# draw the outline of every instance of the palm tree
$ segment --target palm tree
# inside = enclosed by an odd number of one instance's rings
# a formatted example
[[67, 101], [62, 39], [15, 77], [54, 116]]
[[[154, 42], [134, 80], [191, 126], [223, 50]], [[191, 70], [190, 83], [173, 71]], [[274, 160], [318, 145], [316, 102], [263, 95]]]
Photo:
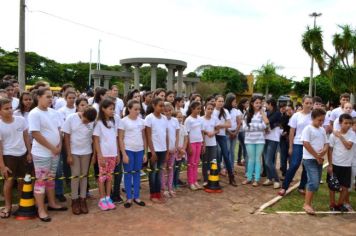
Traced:
[[282, 68], [281, 66], [277, 66], [272, 62], [268, 61], [265, 65], [262, 65], [260, 69], [252, 71], [255, 73], [256, 77], [257, 80], [261, 80], [264, 85], [265, 89], [265, 96], [267, 99], [269, 92], [269, 81], [279, 77], [278, 73], [277, 75], [277, 70]]

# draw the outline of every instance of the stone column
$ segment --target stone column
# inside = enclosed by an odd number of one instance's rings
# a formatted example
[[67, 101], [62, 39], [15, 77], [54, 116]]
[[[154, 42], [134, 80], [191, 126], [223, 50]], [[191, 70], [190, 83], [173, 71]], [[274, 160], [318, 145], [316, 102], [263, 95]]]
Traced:
[[196, 82], [191, 82], [191, 92], [194, 92], [192, 93], [196, 92]]
[[157, 64], [151, 64], [151, 91], [152, 91], [156, 90], [157, 84]]
[[186, 92], [186, 96], [189, 96], [190, 95], [192, 91], [191, 90], [191, 82], [185, 82]]
[[136, 89], [140, 89], [140, 84], [139, 82], [140, 78], [140, 74], [139, 69], [142, 64], [137, 64], [133, 65], [134, 67], [134, 88]]
[[104, 77], [104, 83], [103, 87], [107, 89], [109, 89], [109, 84], [111, 77]]
[[128, 94], [129, 90], [129, 79], [125, 79], [124, 82], [124, 96], [126, 96]]
[[186, 68], [178, 68], [177, 86], [177, 92], [178, 96], [182, 96], [184, 94], [182, 94], [183, 78], [183, 70]]
[[95, 76], [94, 78], [93, 76], [94, 82], [94, 90], [96, 87], [100, 87], [100, 77], [99, 76]]
[[166, 66], [168, 70], [167, 79], [167, 90], [173, 90], [173, 78], [175, 66], [173, 65], [171, 65], [167, 64]]

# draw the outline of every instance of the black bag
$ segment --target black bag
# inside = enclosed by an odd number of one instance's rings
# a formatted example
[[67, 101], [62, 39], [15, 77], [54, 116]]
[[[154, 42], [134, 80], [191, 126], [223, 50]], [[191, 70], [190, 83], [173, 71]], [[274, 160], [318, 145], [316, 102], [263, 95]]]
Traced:
[[341, 188], [339, 181], [336, 176], [332, 174], [333, 175], [329, 175], [327, 180], [328, 186], [331, 191], [339, 192]]

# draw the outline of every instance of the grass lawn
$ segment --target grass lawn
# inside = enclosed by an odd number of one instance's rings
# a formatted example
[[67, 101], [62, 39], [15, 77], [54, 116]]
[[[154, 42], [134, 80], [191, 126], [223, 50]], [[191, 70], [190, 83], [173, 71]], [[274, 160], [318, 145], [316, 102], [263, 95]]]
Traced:
[[[278, 202], [272, 206], [264, 210], [264, 212], [269, 213], [273, 213], [277, 211], [303, 211], [304, 197], [296, 190], [295, 190]], [[323, 173], [323, 177], [324, 184], [321, 184], [319, 190], [314, 196], [313, 202], [313, 206], [316, 211], [329, 211], [329, 191], [326, 181], [325, 183], [326, 176], [326, 172], [324, 169]], [[350, 194], [350, 201], [352, 206], [356, 211], [356, 192], [354, 189]], [[338, 193], [335, 198], [338, 199]]]

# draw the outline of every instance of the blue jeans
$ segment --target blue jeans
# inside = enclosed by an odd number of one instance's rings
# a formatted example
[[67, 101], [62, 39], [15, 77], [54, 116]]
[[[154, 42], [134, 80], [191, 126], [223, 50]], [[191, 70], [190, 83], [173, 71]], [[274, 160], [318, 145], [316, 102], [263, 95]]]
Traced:
[[315, 192], [318, 190], [320, 183], [322, 172], [322, 163], [321, 165], [315, 160], [317, 159], [304, 159], [303, 161], [303, 165], [305, 168], [307, 175], [307, 180], [306, 189], [311, 192]]
[[[134, 151], [125, 150], [127, 155], [129, 159], [129, 163], [127, 164], [123, 163], [124, 171], [126, 172], [130, 172], [124, 174], [124, 180], [125, 188], [127, 199], [132, 199], [132, 187], [133, 185], [133, 192], [134, 196], [133, 197], [134, 199], [138, 199], [140, 196], [140, 172], [142, 168], [143, 159], [144, 153], [144, 151], [132, 152]], [[133, 171], [135, 172], [133, 173], [129, 173]]]
[[184, 163], [185, 159], [181, 159], [183, 160], [175, 160], [174, 169], [173, 184], [174, 188], [177, 188], [178, 186], [179, 178], [182, 164]]
[[279, 142], [274, 141], [265, 139], [267, 140], [266, 141], [264, 149], [264, 159], [266, 167], [267, 178], [270, 180], [274, 180], [275, 182], [279, 182], [279, 177], [277, 173], [275, 165], [276, 153]]
[[239, 144], [238, 155], [238, 162], [241, 162], [242, 160], [242, 155], [243, 155], [245, 162], [247, 168], [247, 166], [248, 156], [246, 147], [245, 142], [245, 132], [239, 132], [238, 137]]
[[165, 162], [166, 152], [166, 151], [162, 152], [156, 152], [157, 159], [154, 163], [151, 159], [151, 155], [152, 156], [151, 152], [148, 153], [149, 163], [150, 166], [149, 166], [152, 171], [150, 172], [149, 173], [149, 180], [150, 194], [160, 194], [161, 190], [161, 182], [160, 173], [162, 164]]
[[280, 169], [282, 173], [282, 176], [285, 176], [287, 171], [287, 164], [290, 160], [290, 157], [288, 153], [289, 146], [289, 142], [286, 138], [282, 137], [280, 139]]
[[227, 137], [222, 135], [216, 135], [216, 139], [217, 143], [220, 148], [221, 151], [221, 155], [218, 155], [217, 161], [218, 167], [219, 172], [220, 170], [220, 166], [223, 158], [225, 165], [229, 175], [232, 175], [233, 173], [231, 163], [229, 159], [229, 151], [227, 145]]
[[[303, 150], [303, 145], [295, 144], [293, 146], [293, 150], [290, 165], [286, 173], [285, 178], [283, 182], [282, 189], [287, 190], [295, 175], [297, 171], [300, 166], [302, 160]], [[304, 167], [303, 169], [299, 188], [303, 190], [307, 182], [307, 178], [306, 173]]]
[[[56, 173], [55, 188], [55, 194], [58, 195], [63, 195], [64, 193], [64, 182], [68, 182], [70, 183], [69, 177], [71, 176], [71, 171], [69, 166], [67, 162], [67, 154], [64, 145], [63, 145], [61, 150], [60, 157], [58, 164]], [[61, 180], [60, 180], [56, 178], [63, 177], [64, 175], [65, 179]]]
[[253, 175], [257, 183], [260, 179], [261, 171], [261, 155], [263, 151], [264, 145], [265, 144], [246, 144], [246, 147], [249, 159], [248, 161], [247, 172], [247, 179], [248, 181], [252, 181]]
[[237, 141], [237, 137], [236, 137], [232, 139], [228, 136], [227, 137], [227, 145], [229, 152], [229, 159], [233, 170], [234, 166], [235, 160], [235, 150]]

